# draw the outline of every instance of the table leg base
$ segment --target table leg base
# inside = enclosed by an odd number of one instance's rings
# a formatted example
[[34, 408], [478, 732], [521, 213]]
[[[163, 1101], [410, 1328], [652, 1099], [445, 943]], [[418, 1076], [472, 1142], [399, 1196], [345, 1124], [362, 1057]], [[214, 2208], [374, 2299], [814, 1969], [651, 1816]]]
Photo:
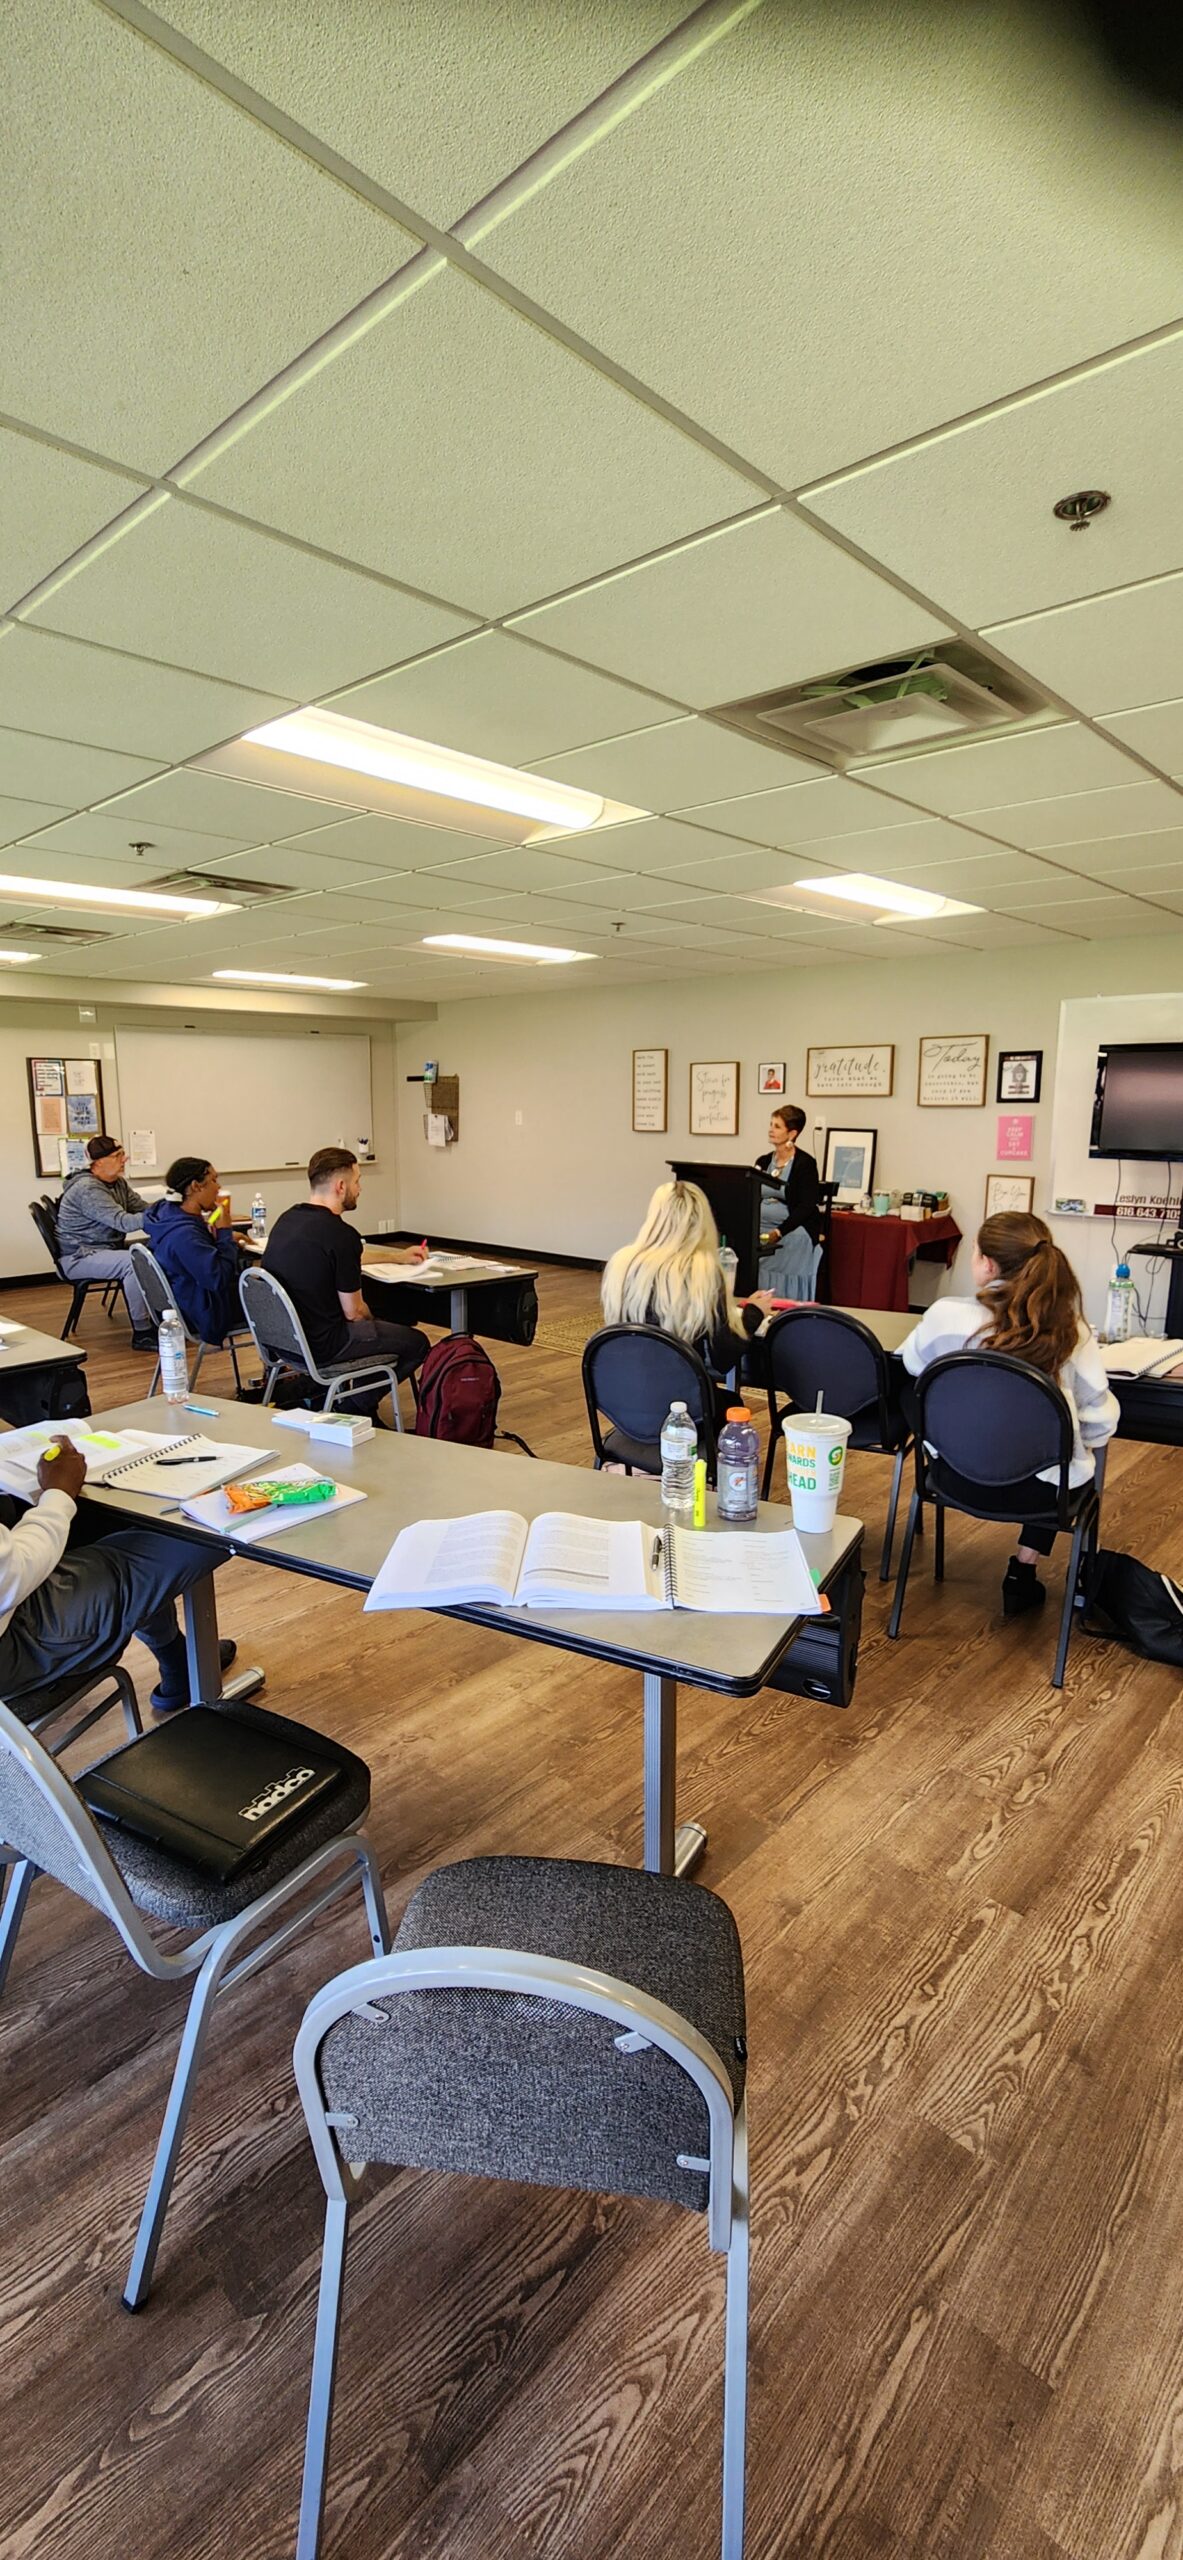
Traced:
[[677, 1826], [674, 1845], [674, 1872], [679, 1876], [686, 1876], [692, 1873], [701, 1861], [708, 1847], [708, 1832], [701, 1823], [691, 1820]]
[[264, 1684], [266, 1675], [262, 1667], [248, 1665], [237, 1671], [224, 1681], [219, 1703], [236, 1702], [252, 1697]]

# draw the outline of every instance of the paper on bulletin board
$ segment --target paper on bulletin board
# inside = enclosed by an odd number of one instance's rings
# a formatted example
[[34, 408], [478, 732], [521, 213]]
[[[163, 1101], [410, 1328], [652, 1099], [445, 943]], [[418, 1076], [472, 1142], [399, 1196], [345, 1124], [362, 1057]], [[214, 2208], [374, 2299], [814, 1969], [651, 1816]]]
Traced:
[[89, 1057], [85, 1059], [70, 1059], [65, 1062], [66, 1093], [73, 1096], [97, 1095], [98, 1089], [97, 1069], [94, 1060]]
[[426, 1116], [427, 1138], [429, 1146], [441, 1149], [446, 1147], [450, 1133], [450, 1124], [445, 1114], [429, 1112]]
[[128, 1148], [129, 1160], [133, 1167], [140, 1168], [154, 1167], [157, 1161], [156, 1133], [151, 1129], [133, 1129], [129, 1133]]
[[1034, 1121], [1033, 1115], [1006, 1113], [998, 1116], [997, 1127], [996, 1160], [1001, 1161], [1026, 1162], [1032, 1158]]

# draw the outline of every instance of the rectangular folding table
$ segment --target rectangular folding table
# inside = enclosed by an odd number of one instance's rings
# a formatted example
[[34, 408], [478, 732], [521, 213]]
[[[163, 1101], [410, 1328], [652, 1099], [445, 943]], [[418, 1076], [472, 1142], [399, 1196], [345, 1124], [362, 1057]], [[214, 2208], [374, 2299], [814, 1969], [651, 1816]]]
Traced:
[[81, 1385], [83, 1395], [70, 1398], [72, 1411], [84, 1414], [89, 1408], [82, 1376], [87, 1354], [76, 1342], [48, 1336], [22, 1325], [16, 1331], [0, 1333], [0, 1419], [15, 1426], [36, 1420], [55, 1419], [62, 1412], [68, 1384]]

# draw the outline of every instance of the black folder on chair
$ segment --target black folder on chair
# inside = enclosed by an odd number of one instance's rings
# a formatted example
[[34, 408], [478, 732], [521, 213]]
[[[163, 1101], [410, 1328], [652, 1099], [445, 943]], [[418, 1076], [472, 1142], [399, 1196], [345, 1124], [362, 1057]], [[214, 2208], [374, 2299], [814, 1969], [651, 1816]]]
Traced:
[[229, 1714], [199, 1707], [178, 1712], [169, 1722], [129, 1743], [80, 1777], [77, 1788], [92, 1813], [227, 1881], [276, 1844], [277, 1837], [300, 1820], [340, 1779], [342, 1770], [318, 1735], [308, 1735], [309, 1746]]

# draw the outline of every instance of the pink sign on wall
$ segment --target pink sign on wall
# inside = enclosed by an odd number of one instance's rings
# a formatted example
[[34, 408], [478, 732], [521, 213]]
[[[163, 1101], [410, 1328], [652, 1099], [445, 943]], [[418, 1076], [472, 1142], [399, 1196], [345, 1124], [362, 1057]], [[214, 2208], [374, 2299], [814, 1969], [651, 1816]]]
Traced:
[[1034, 1122], [1032, 1114], [1008, 1114], [998, 1115], [996, 1155], [998, 1161], [1029, 1161], [1032, 1155]]

